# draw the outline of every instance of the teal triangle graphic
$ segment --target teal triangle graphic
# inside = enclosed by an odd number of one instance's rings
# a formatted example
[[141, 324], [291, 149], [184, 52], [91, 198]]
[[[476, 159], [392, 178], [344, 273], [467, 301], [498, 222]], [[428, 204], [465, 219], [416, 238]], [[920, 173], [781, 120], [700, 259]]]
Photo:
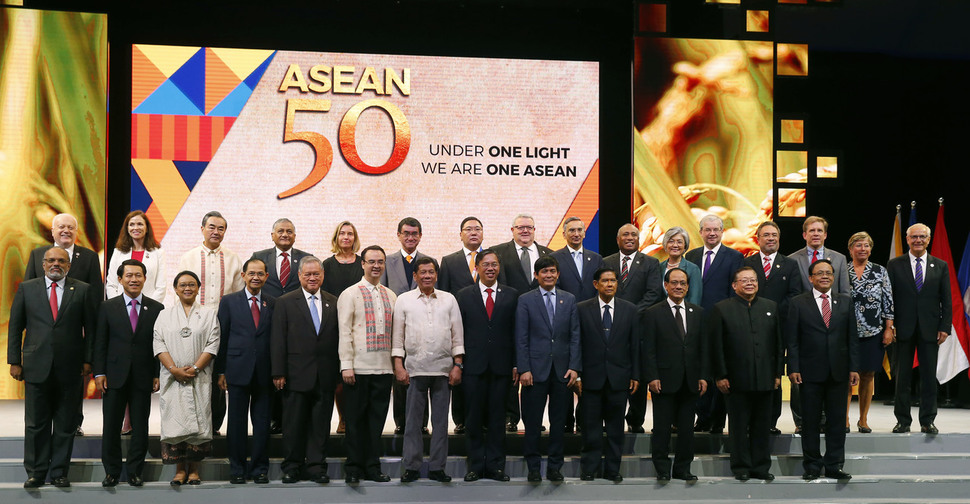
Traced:
[[252, 91], [245, 83], [241, 83], [209, 112], [208, 116], [238, 117], [251, 95]]
[[158, 88], [135, 109], [132, 113], [145, 114], [186, 115], [201, 116], [205, 114], [169, 80], [167, 80]]

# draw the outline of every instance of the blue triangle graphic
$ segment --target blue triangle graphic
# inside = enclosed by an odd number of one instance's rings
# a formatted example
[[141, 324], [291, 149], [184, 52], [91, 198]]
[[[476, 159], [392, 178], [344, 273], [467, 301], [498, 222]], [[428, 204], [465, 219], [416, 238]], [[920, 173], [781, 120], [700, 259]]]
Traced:
[[583, 243], [583, 247], [594, 252], [599, 252], [599, 221], [600, 213], [598, 210], [594, 215], [587, 227], [586, 232], [586, 238]]
[[174, 164], [190, 191], [194, 188], [208, 164], [208, 162], [196, 161], [173, 161]]
[[274, 51], [271, 55], [248, 76], [243, 82], [251, 89], [255, 89], [255, 88], [268, 66], [276, 55], [277, 51]]
[[146, 212], [153, 201], [153, 199], [147, 190], [134, 168], [132, 166], [131, 171], [130, 211], [139, 210]]
[[241, 83], [215, 107], [209, 112], [208, 116], [238, 117], [251, 95], [252, 91], [245, 83]]
[[132, 113], [148, 114], [183, 115], [201, 116], [204, 115], [201, 109], [194, 104], [170, 81], [168, 79], [135, 109]]
[[173, 82], [198, 109], [204, 110], [205, 96], [205, 48], [200, 48], [198, 52], [196, 53], [177, 70], [168, 80]]

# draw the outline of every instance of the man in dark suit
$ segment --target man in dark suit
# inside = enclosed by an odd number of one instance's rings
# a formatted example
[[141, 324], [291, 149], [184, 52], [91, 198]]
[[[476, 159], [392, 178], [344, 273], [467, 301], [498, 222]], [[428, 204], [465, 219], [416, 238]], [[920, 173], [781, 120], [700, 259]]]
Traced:
[[[250, 259], [259, 259], [266, 265], [267, 275], [266, 280], [260, 291], [274, 299], [278, 298], [286, 293], [298, 290], [300, 286], [298, 275], [298, 262], [310, 253], [294, 248], [296, 237], [295, 225], [287, 218], [280, 218], [273, 225], [271, 237], [275, 245], [271, 248], [254, 252]], [[280, 434], [282, 430], [282, 393], [273, 390], [271, 400], [271, 407], [270, 434]]]
[[[270, 342], [275, 298], [269, 295], [264, 287], [269, 276], [266, 263], [257, 258], [251, 258], [244, 263], [242, 272], [246, 285], [243, 290], [226, 295], [219, 304], [218, 317], [220, 325], [220, 349], [215, 365], [219, 387], [228, 393], [227, 439], [230, 468], [230, 484], [244, 484], [248, 476], [257, 484], [268, 483], [269, 462], [266, 450], [270, 433], [270, 412], [273, 387], [270, 365]], [[252, 420], [253, 432], [251, 461], [247, 466], [248, 424], [247, 416]]]
[[326, 447], [329, 436], [335, 389], [339, 374], [338, 343], [337, 298], [320, 289], [324, 276], [321, 260], [312, 255], [301, 259], [298, 267], [301, 289], [284, 295], [278, 299], [274, 309], [271, 337], [271, 371], [276, 389], [284, 391], [283, 404], [283, 433], [284, 457], [281, 468], [283, 473], [282, 483], [290, 484], [305, 478], [321, 484], [329, 483], [326, 458]]
[[[859, 383], [858, 364], [858, 338], [853, 297], [832, 291], [835, 274], [829, 259], [819, 259], [808, 268], [814, 290], [792, 298], [785, 322], [785, 335], [788, 351], [788, 368], [791, 381], [800, 385], [803, 414], [802, 444], [804, 473], [803, 479], [812, 480], [819, 478], [823, 469], [826, 477], [842, 480], [850, 479], [851, 475], [843, 471], [845, 434], [844, 421], [847, 405], [845, 398], [847, 390]], [[820, 450], [820, 423], [823, 403], [827, 414], [826, 429], [826, 451], [823, 459]]]
[[[759, 296], [774, 301], [783, 320], [788, 311], [788, 303], [790, 298], [802, 293], [801, 278], [797, 262], [778, 252], [780, 245], [780, 229], [775, 222], [769, 220], [761, 223], [757, 229], [755, 237], [760, 249], [759, 253], [751, 255], [744, 260], [745, 265], [753, 268], [757, 274], [759, 287]], [[773, 394], [773, 419], [771, 429], [771, 434], [780, 434], [777, 424], [782, 408], [782, 391], [780, 386]], [[791, 407], [794, 417], [797, 409], [797, 402], [793, 397]], [[796, 426], [801, 426], [801, 416], [796, 417]], [[792, 386], [793, 394], [796, 387]]]
[[937, 412], [936, 396], [937, 392], [936, 370], [939, 346], [949, 336], [952, 325], [951, 287], [947, 263], [926, 253], [931, 236], [930, 229], [923, 224], [918, 223], [908, 227], [906, 235], [909, 253], [889, 261], [887, 268], [893, 291], [896, 337], [896, 383], [894, 412], [897, 420], [893, 433], [909, 432], [912, 421], [910, 391], [913, 371], [911, 365], [916, 351], [919, 359], [920, 393], [919, 418], [922, 433], [937, 434], [938, 430], [934, 423]]
[[535, 261], [534, 274], [539, 287], [520, 296], [517, 306], [515, 328], [517, 369], [522, 387], [522, 410], [525, 427], [524, 452], [528, 468], [528, 482], [541, 482], [540, 467], [541, 460], [539, 448], [540, 428], [547, 399], [550, 423], [547, 468], [546, 478], [553, 482], [562, 482], [563, 444], [566, 411], [570, 406], [570, 390], [577, 381], [582, 370], [582, 354], [578, 313], [573, 295], [555, 287], [559, 276], [558, 264], [554, 257], [541, 257]]
[[[420, 222], [412, 217], [405, 217], [398, 223], [397, 237], [402, 247], [399, 253], [393, 252], [386, 256], [385, 270], [379, 282], [391, 290], [397, 296], [414, 288], [414, 264], [418, 259], [428, 256], [415, 249], [419, 246], [422, 236], [422, 227]], [[395, 425], [395, 434], [403, 435], [406, 424], [406, 401], [408, 385], [398, 383], [395, 379], [392, 386], [393, 397], [392, 402], [393, 414]], [[429, 411], [425, 411], [423, 433], [428, 434]]]
[[153, 328], [157, 317], [164, 307], [160, 302], [142, 295], [147, 269], [140, 261], [129, 259], [122, 262], [116, 273], [124, 293], [101, 304], [94, 343], [93, 370], [96, 384], [102, 395], [103, 420], [102, 461], [106, 475], [101, 486], [112, 487], [118, 484], [122, 468], [120, 431], [127, 407], [132, 427], [127, 460], [127, 481], [130, 486], [143, 486], [142, 474], [148, 446], [148, 426], [151, 407], [151, 394], [159, 389], [159, 365], [154, 352]]
[[505, 447], [505, 418], [503, 414], [509, 392], [509, 384], [517, 381], [514, 354], [515, 315], [519, 294], [513, 289], [498, 283], [500, 264], [497, 256], [492, 249], [484, 249], [475, 256], [477, 282], [458, 291], [456, 297], [463, 325], [465, 354], [462, 384], [465, 394], [466, 441], [468, 454], [465, 481], [475, 481], [483, 477], [499, 481], [510, 481], [505, 471], [506, 456]]
[[[495, 252], [499, 260], [505, 267], [500, 269], [499, 278], [499, 283], [510, 286], [522, 295], [529, 291], [538, 287], [538, 283], [534, 277], [534, 265], [536, 260], [552, 253], [551, 249], [535, 243], [535, 223], [531, 215], [525, 214], [519, 214], [513, 220], [511, 230], [513, 237], [511, 241], [491, 247]], [[507, 432], [517, 432], [520, 415], [519, 385], [512, 385], [506, 408]]]
[[[78, 220], [70, 214], [57, 214], [52, 221], [52, 236], [55, 244], [36, 248], [30, 253], [24, 276], [24, 280], [44, 277], [43, 259], [46, 251], [53, 247], [58, 247], [64, 249], [68, 252], [70, 263], [67, 277], [79, 280], [88, 284], [91, 294], [91, 301], [96, 309], [104, 297], [104, 287], [101, 272], [101, 263], [98, 255], [95, 251], [76, 244], [78, 232]], [[76, 435], [83, 436], [81, 425], [83, 421], [83, 404], [78, 402], [78, 413]], [[82, 399], [84, 395], [84, 384], [82, 384]]]
[[[632, 224], [625, 224], [618, 229], [616, 240], [620, 251], [604, 258], [604, 266], [612, 269], [617, 273], [618, 279], [617, 297], [635, 304], [641, 313], [663, 298], [662, 275], [659, 261], [638, 251], [639, 245], [639, 230]], [[643, 427], [646, 411], [647, 391], [646, 386], [639, 387], [629, 398], [629, 408], [626, 415], [626, 419], [630, 433], [644, 433]]]
[[[624, 413], [628, 395], [638, 388], [640, 376], [640, 346], [642, 326], [639, 322], [636, 306], [632, 303], [615, 297], [618, 280], [615, 272], [608, 268], [598, 268], [593, 274], [592, 283], [599, 296], [577, 303], [580, 326], [583, 372], [587, 379], [578, 386], [584, 411], [582, 419], [585, 423], [583, 430], [584, 444], [581, 457], [581, 480], [592, 481], [598, 472], [606, 479], [618, 483], [623, 480], [619, 471], [623, 438]], [[604, 460], [602, 450], [604, 425], [606, 434], [607, 447]]]
[[67, 251], [59, 247], [52, 247], [45, 252], [42, 261], [45, 277], [21, 282], [12, 303], [8, 327], [8, 348], [7, 361], [10, 365], [10, 375], [16, 380], [25, 382], [25, 431], [24, 464], [28, 477], [24, 484], [25, 489], [43, 486], [49, 469], [52, 482], [56, 487], [69, 487], [70, 483], [67, 476], [77, 424], [77, 414], [81, 397], [82, 377], [89, 374], [93, 350], [91, 346], [95, 325], [94, 303], [88, 284], [73, 278], [65, 278], [71, 266]]
[[[707, 391], [708, 340], [705, 332], [703, 308], [684, 301], [689, 288], [689, 278], [687, 272], [679, 268], [668, 270], [665, 276], [666, 299], [647, 310], [643, 318], [644, 345], [641, 350], [643, 381], [650, 390], [653, 401], [654, 426], [651, 441], [651, 451], [658, 481], [669, 481], [671, 477], [693, 482], [698, 478], [689, 471], [694, 456], [693, 435], [694, 409], [697, 398]], [[673, 471], [669, 457], [671, 425], [676, 425], [678, 430]]]
[[[702, 291], [701, 306], [709, 313], [716, 303], [734, 296], [733, 283], [734, 273], [745, 264], [742, 254], [722, 244], [723, 222], [719, 217], [709, 214], [701, 219], [699, 226], [704, 245], [687, 252], [684, 257], [701, 268], [703, 290]], [[714, 389], [712, 393], [701, 396], [697, 405], [695, 431], [707, 431], [719, 434], [723, 431], [726, 411], [724, 399], [721, 395], [719, 389]]]
[[819, 259], [829, 259], [834, 267], [836, 274], [832, 289], [837, 293], [851, 295], [851, 285], [848, 272], [846, 257], [840, 253], [825, 247], [827, 236], [828, 223], [826, 219], [816, 216], [808, 216], [803, 223], [803, 237], [807, 246], [789, 255], [789, 258], [796, 259], [801, 276], [802, 290], [808, 293], [812, 288], [808, 267]]
[[769, 471], [771, 463], [769, 447], [772, 391], [779, 386], [783, 367], [783, 347], [780, 319], [777, 312], [777, 305], [773, 301], [757, 296], [758, 288], [757, 275], [751, 267], [743, 266], [736, 271], [733, 286], [737, 295], [717, 303], [713, 308], [709, 323], [711, 341], [713, 374], [718, 388], [727, 398], [729, 418], [729, 433], [731, 444], [731, 469], [736, 479], [743, 481], [753, 478], [770, 481], [775, 478]]

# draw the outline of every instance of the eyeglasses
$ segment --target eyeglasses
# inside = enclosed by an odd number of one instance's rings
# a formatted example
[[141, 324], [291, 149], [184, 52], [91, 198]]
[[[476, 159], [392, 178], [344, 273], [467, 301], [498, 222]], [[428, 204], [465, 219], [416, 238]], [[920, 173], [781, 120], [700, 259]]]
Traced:
[[530, 225], [523, 225], [521, 226], [513, 226], [513, 230], [514, 229], [518, 231], [530, 231], [535, 229], [535, 227]]
[[251, 278], [255, 277], [260, 278], [266, 277], [268, 273], [261, 271], [247, 271], [249, 272], [245, 272], [245, 276]]
[[406, 237], [412, 238], [421, 236], [421, 232], [416, 232], [402, 231], [401, 234]]
[[830, 271], [817, 271], [812, 274], [812, 276], [821, 277], [834, 277], [834, 272]]
[[368, 260], [362, 261], [369, 266], [379, 265], [383, 266], [385, 264], [385, 260], [381, 259], [382, 260]]
[[469, 233], [470, 232], [479, 232], [483, 231], [483, 227], [465, 227], [460, 230], [463, 232]]
[[191, 283], [179, 283], [177, 286], [178, 289], [182, 289], [198, 287], [198, 284], [193, 282], [189, 282]]
[[67, 264], [70, 262], [68, 259], [54, 258], [46, 258], [42, 261], [47, 264]]

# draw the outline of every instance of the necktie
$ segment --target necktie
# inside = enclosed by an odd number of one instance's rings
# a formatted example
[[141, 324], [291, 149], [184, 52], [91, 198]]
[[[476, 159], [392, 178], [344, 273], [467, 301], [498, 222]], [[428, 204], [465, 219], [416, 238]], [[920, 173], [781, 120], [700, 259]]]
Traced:
[[316, 303], [317, 296], [313, 295], [310, 298], [309, 307], [313, 324], [315, 329], [315, 333], [319, 335], [320, 323], [320, 316], [317, 310]]
[[407, 255], [405, 259], [410, 264], [412, 262], [413, 258], [411, 255]]
[[550, 321], [550, 325], [554, 323], [555, 307], [554, 309], [553, 297], [551, 292], [547, 292], [545, 295], [545, 303], [547, 311], [548, 316]]
[[686, 339], [686, 331], [683, 317], [681, 313], [682, 306], [678, 305], [674, 305], [675, 313], [675, 319], [678, 331], [678, 333], [682, 339], [682, 340]]
[[282, 252], [282, 259], [280, 267], [279, 274], [280, 285], [285, 288], [288, 282], [291, 271], [291, 267], [287, 252]]
[[917, 291], [921, 291], [923, 284], [923, 270], [921, 265], [922, 259], [920, 258], [916, 258], [915, 275], [915, 280]]
[[770, 257], [766, 256], [765, 256], [764, 259], [764, 263], [763, 268], [766, 280], [770, 275], [771, 264]]
[[582, 252], [577, 251], [573, 251], [572, 253], [574, 264], [576, 265], [577, 271], [581, 278], [583, 269], [583, 257]]
[[138, 318], [139, 315], [138, 310], [138, 301], [133, 299], [130, 303], [131, 309], [130, 307], [129, 317], [132, 330], [134, 332], [137, 326]]
[[831, 308], [829, 303], [827, 294], [824, 293], [819, 296], [822, 300], [822, 304], [821, 307], [823, 320], [827, 328], [830, 326], [831, 314]]
[[475, 267], [475, 259], [477, 255], [477, 251], [470, 252], [469, 269], [473, 281], [477, 281], [477, 271]]
[[494, 308], [494, 300], [492, 296], [493, 290], [494, 289], [489, 288], [485, 289], [487, 296], [487, 298], [485, 303], [485, 307], [489, 320], [491, 320]]
[[56, 290], [57, 288], [57, 284], [52, 282], [51, 287], [50, 302], [50, 306], [52, 314], [54, 321], [57, 317], [58, 307]]
[[620, 272], [621, 278], [621, 282], [626, 282], [629, 271], [629, 262], [630, 258], [628, 256], [624, 256], [623, 259]]
[[260, 318], [260, 313], [257, 299], [254, 295], [250, 297], [252, 303], [251, 306], [252, 314], [255, 326], [258, 327]]
[[818, 249], [814, 250], [812, 255], [811, 262], [813, 265], [818, 259]]
[[609, 305], [604, 305], [603, 320], [603, 327], [606, 338], [609, 339], [610, 333], [612, 326], [612, 319]]
[[529, 280], [533, 277], [532, 271], [532, 267], [529, 253], [527, 247], [521, 247], [521, 251], [520, 258], [521, 266], [524, 273], [526, 279]]
[[706, 279], [706, 275], [707, 275], [711, 265], [712, 259], [713, 251], [706, 251], [706, 257], [704, 265], [704, 271], [703, 269], [702, 279]]

